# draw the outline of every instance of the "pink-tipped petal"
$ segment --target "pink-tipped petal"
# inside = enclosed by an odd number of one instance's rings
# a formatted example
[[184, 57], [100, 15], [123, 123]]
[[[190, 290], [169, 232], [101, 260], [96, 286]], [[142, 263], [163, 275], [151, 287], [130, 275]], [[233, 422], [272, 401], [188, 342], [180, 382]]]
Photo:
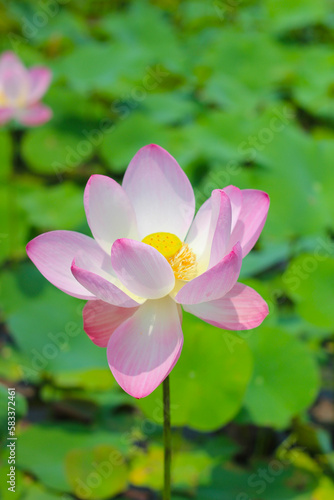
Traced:
[[25, 69], [20, 60], [13, 51], [6, 51], [1, 55], [0, 60], [0, 81], [2, 76], [2, 75], [5, 71], [13, 69], [17, 69], [21, 71]]
[[0, 108], [0, 125], [7, 123], [12, 118], [14, 114], [14, 110], [11, 108]]
[[114, 270], [121, 283], [133, 293], [142, 297], [150, 299], [157, 299], [165, 296], [174, 288], [175, 278], [171, 267], [165, 257], [154, 248], [144, 243], [137, 241], [123, 238], [115, 241], [111, 250], [111, 262]]
[[13, 66], [2, 71], [0, 81], [0, 90], [2, 95], [5, 100], [7, 107], [15, 107], [24, 106], [26, 103], [29, 85], [28, 80], [28, 74], [25, 69], [21, 66]]
[[110, 337], [115, 330], [117, 328], [126, 320], [133, 315], [137, 308], [123, 308], [115, 306], [99, 300], [95, 300], [93, 301], [89, 301], [85, 306], [83, 310], [83, 314], [84, 330], [92, 341], [97, 345], [101, 347], [107, 347]]
[[4, 97], [7, 102], [7, 107], [17, 106], [21, 106], [25, 104], [29, 88], [28, 72], [14, 52], [8, 51], [3, 53], [0, 59], [0, 92]]
[[54, 285], [69, 295], [83, 299], [89, 299], [94, 298], [92, 294], [79, 283], [73, 276], [71, 272], [71, 265], [74, 257], [78, 251], [85, 250], [92, 260], [99, 259], [102, 251], [97, 243], [91, 238], [82, 234], [70, 231], [52, 231], [38, 236], [28, 243], [26, 250], [29, 257], [44, 277]]
[[177, 294], [175, 298], [176, 302], [183, 304], [196, 304], [214, 300], [223, 296], [234, 286], [239, 276], [242, 262], [241, 248], [238, 242], [229, 254], [224, 257], [220, 262], [202, 274], [191, 281], [185, 284]]
[[231, 203], [229, 197], [221, 190], [216, 189], [212, 192], [211, 196], [200, 208], [190, 228], [186, 241], [194, 252], [201, 269], [205, 270], [209, 267], [213, 266], [217, 263], [227, 254], [231, 230], [231, 221], [232, 217], [231, 210]]
[[211, 218], [214, 228], [211, 248], [210, 257], [209, 268], [214, 266], [226, 255], [229, 243], [231, 231], [232, 212], [230, 199], [223, 191], [215, 190], [212, 194], [212, 218]]
[[159, 146], [151, 144], [140, 149], [129, 164], [124, 177], [123, 186], [130, 199], [136, 214], [140, 239], [152, 233], [159, 232], [167, 232], [175, 234], [183, 241], [189, 228], [194, 215], [195, 203], [193, 189], [187, 177], [176, 161], [169, 153]]
[[242, 203], [242, 193], [240, 189], [232, 185], [226, 186], [223, 190], [228, 196], [230, 200], [232, 209], [232, 216], [231, 231], [233, 231], [240, 214]]
[[247, 255], [253, 247], [258, 239], [262, 230], [266, 220], [270, 202], [268, 194], [262, 191], [249, 189], [242, 190], [242, 206], [239, 217], [231, 236], [230, 243], [230, 248], [238, 241], [240, 241], [243, 258]]
[[256, 291], [249, 287], [238, 282], [226, 295], [219, 299], [199, 304], [183, 306], [185, 310], [200, 318], [206, 322], [223, 329], [230, 330], [242, 330], [251, 329], [259, 326], [268, 314], [268, 305]]
[[116, 329], [111, 336], [108, 344], [107, 355], [110, 368], [117, 382], [127, 393], [136, 398], [145, 397], [155, 390], [170, 372], [176, 363], [181, 352], [183, 341], [182, 329], [176, 304], [169, 296], [159, 300], [147, 301], [135, 314]]
[[50, 108], [46, 106], [41, 103], [37, 103], [33, 105], [26, 108], [19, 109], [16, 113], [16, 119], [22, 124], [28, 126], [37, 126], [42, 124], [50, 120], [52, 116], [52, 112]]
[[106, 259], [100, 262], [92, 262], [89, 258], [89, 254], [78, 251], [71, 265], [71, 271], [76, 280], [84, 287], [88, 290], [97, 298], [113, 305], [120, 307], [135, 307], [140, 304], [131, 298], [122, 290], [118, 287], [118, 281], [113, 272], [109, 257], [108, 257], [101, 248], [101, 252], [105, 255]]
[[29, 92], [27, 97], [27, 101], [29, 104], [33, 104], [39, 101], [45, 93], [49, 87], [52, 75], [50, 70], [45, 67], [35, 67], [28, 70], [29, 82]]
[[84, 198], [85, 209], [88, 222], [93, 235], [96, 240], [107, 253], [110, 254], [111, 246], [116, 239], [123, 238], [137, 238], [136, 220], [133, 208], [129, 199], [123, 188], [115, 180], [103, 175], [92, 175], [88, 181], [85, 189]]

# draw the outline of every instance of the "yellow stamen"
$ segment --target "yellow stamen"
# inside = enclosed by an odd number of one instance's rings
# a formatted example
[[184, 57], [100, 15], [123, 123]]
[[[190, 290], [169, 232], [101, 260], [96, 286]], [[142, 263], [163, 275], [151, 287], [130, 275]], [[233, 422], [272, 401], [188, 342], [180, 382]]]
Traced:
[[183, 242], [181, 249], [171, 258], [167, 259], [172, 267], [176, 279], [184, 281], [188, 281], [196, 277], [197, 273], [197, 265], [196, 256], [189, 247], [189, 245]]
[[188, 281], [197, 276], [197, 267], [196, 256], [189, 247], [188, 244], [184, 243], [175, 235], [171, 233], [161, 232], [159, 233], [153, 233], [145, 237], [142, 241], [158, 250], [167, 260], [170, 264], [173, 270], [176, 279], [184, 281]]

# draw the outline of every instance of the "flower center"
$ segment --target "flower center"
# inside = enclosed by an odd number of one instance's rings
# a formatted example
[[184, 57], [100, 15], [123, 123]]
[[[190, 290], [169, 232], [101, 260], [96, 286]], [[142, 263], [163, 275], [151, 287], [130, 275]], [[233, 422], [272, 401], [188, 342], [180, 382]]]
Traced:
[[175, 235], [171, 233], [163, 232], [158, 232], [160, 233], [155, 233], [148, 235], [141, 241], [155, 248], [167, 259], [175, 255], [179, 251], [182, 246], [181, 240]]
[[188, 281], [197, 276], [197, 267], [196, 256], [186, 243], [182, 242], [177, 236], [171, 233], [163, 232], [153, 233], [145, 237], [142, 241], [143, 242], [153, 247], [157, 250], [167, 259], [173, 270], [176, 279]]

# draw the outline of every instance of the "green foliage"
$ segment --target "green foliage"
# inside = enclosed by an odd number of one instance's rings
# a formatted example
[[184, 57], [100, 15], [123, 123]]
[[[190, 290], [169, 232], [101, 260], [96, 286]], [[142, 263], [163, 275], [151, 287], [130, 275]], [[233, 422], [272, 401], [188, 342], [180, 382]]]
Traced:
[[3, 263], [10, 259], [15, 260], [19, 258], [24, 258], [25, 254], [25, 244], [27, 243], [29, 227], [27, 221], [27, 217], [25, 213], [21, 208], [16, 201], [19, 196], [21, 191], [20, 186], [12, 182], [10, 182], [0, 185], [0, 210], [1, 214], [0, 221], [0, 263]]
[[[98, 500], [108, 498], [121, 492], [126, 488], [127, 484], [128, 470], [123, 456], [116, 448], [103, 444], [90, 449], [82, 449], [84, 450], [72, 449], [67, 453], [65, 462], [66, 474], [70, 485], [75, 494], [80, 498], [93, 498]], [[86, 481], [88, 486], [83, 486]]]
[[44, 127], [31, 130], [26, 133], [22, 147], [22, 154], [29, 167], [33, 172], [41, 174], [57, 175], [61, 174], [78, 166], [84, 159], [92, 153], [91, 145], [85, 155], [77, 151], [78, 144], [81, 138], [77, 135], [62, 129], [55, 129], [51, 124]]
[[11, 171], [12, 167], [13, 147], [11, 138], [9, 133], [5, 131], [0, 131], [0, 160], [1, 164], [0, 173], [0, 180], [5, 182], [9, 178]]
[[209, 500], [228, 500], [231, 498], [243, 498], [246, 500], [266, 498], [274, 500], [308, 500], [314, 485], [311, 475], [303, 471], [293, 470], [290, 468], [286, 468], [278, 461], [273, 464], [258, 463], [254, 465], [251, 473], [226, 468], [218, 467], [214, 470], [211, 484], [205, 487], [199, 488], [198, 495], [198, 500], [202, 498]]
[[[177, 488], [184, 489], [207, 483], [212, 469], [215, 462], [204, 452], [200, 450], [190, 450], [186, 452], [175, 453], [173, 456], [172, 469], [173, 483]], [[130, 474], [130, 479], [132, 483], [138, 486], [148, 486], [158, 490], [163, 488], [163, 448], [158, 446], [152, 446], [147, 452], [141, 454], [134, 460]]]
[[[86, 481], [89, 488], [88, 476], [97, 472], [94, 463], [100, 464], [106, 461], [113, 467], [110, 472], [110, 484], [106, 494], [104, 489], [98, 491], [91, 498], [106, 498], [112, 488], [112, 493], [123, 490], [126, 480], [126, 467], [123, 454], [126, 449], [119, 435], [101, 430], [93, 433], [81, 426], [76, 425], [40, 426], [36, 425], [20, 435], [20, 453], [17, 459], [18, 464], [21, 469], [34, 474], [47, 486], [57, 491], [71, 491], [78, 493], [80, 486]], [[35, 449], [32, 457], [31, 449]], [[112, 480], [116, 476], [116, 481]], [[52, 452], [49, 457], [50, 449]]]
[[83, 195], [81, 188], [70, 182], [64, 182], [46, 190], [41, 186], [34, 185], [28, 188], [26, 192], [20, 198], [19, 203], [27, 215], [29, 224], [40, 229], [56, 230], [60, 227], [70, 230], [80, 226], [84, 218]]
[[251, 421], [259, 425], [285, 428], [293, 416], [300, 412], [314, 401], [319, 389], [319, 378], [316, 365], [307, 349], [297, 340], [278, 328], [262, 328], [260, 332], [253, 334], [250, 339], [250, 344], [254, 357], [254, 372], [245, 397], [245, 406], [249, 414]]
[[295, 299], [297, 306], [297, 311], [302, 317], [318, 326], [331, 329], [333, 325], [333, 309], [329, 299], [332, 289], [331, 283], [327, 276], [332, 276], [334, 271], [334, 259], [325, 253], [328, 249], [320, 248], [319, 254], [302, 254], [292, 260], [286, 274], [285, 285], [289, 294]]

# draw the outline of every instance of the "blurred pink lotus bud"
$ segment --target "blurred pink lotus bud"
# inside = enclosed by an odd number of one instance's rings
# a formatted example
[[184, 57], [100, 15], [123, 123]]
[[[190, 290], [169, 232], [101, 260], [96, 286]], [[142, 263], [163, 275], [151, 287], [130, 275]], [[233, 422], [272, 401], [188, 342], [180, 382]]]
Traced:
[[45, 67], [34, 67], [30, 69], [26, 69], [22, 64], [18, 57], [12, 52], [4, 52], [0, 58], [0, 125], [5, 123], [13, 119], [26, 126], [35, 126], [40, 125], [50, 120], [52, 113], [50, 108], [40, 103], [40, 99], [42, 98], [49, 86], [51, 78], [51, 73], [49, 69]]

